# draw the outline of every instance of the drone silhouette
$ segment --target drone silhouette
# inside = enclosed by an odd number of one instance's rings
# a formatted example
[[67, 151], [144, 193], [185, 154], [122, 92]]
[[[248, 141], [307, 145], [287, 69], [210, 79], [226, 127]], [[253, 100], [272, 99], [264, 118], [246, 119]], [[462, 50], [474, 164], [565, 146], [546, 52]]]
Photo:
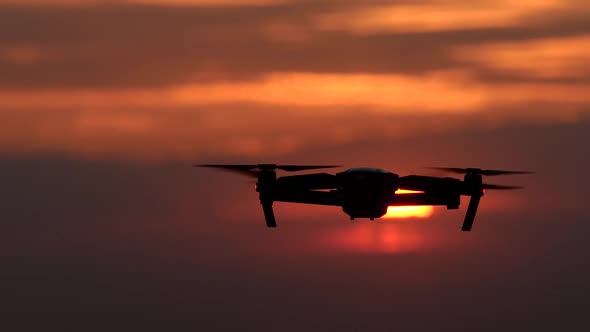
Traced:
[[[380, 168], [352, 168], [335, 174], [319, 173], [277, 177], [276, 170], [291, 172], [340, 167], [331, 165], [278, 165], [274, 164], [236, 165], [207, 164], [193, 166], [217, 168], [240, 173], [257, 179], [256, 187], [262, 207], [267, 227], [277, 227], [273, 209], [273, 202], [287, 202], [334, 206], [340, 206], [352, 221], [356, 218], [368, 218], [372, 221], [385, 215], [389, 206], [446, 206], [448, 210], [459, 208], [461, 196], [469, 196], [470, 199], [461, 231], [471, 231], [480, 200], [486, 190], [507, 190], [520, 189], [523, 187], [488, 184], [483, 182], [483, 176], [492, 176], [522, 174], [532, 174], [532, 172], [521, 171], [487, 170], [476, 168], [459, 168], [431, 167], [433, 169], [465, 175], [463, 180], [449, 177], [438, 177], [414, 175], [401, 176]], [[410, 194], [396, 194], [397, 189], [410, 190]]]

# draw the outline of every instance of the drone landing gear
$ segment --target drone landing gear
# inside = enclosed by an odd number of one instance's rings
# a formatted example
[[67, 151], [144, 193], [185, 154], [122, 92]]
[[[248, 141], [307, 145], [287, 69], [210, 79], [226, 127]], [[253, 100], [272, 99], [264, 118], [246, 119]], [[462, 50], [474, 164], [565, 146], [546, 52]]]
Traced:
[[[432, 169], [436, 169], [461, 174], [465, 174], [463, 184], [462, 182], [463, 187], [461, 191], [461, 195], [470, 196], [470, 200], [462, 228], [462, 231], [470, 231], [472, 227], [480, 200], [486, 189], [503, 190], [521, 189], [522, 187], [516, 186], [496, 185], [483, 183], [482, 176], [516, 175], [521, 174], [531, 174], [534, 172], [522, 171], [490, 170], [484, 170], [477, 168], [445, 168], [435, 167]], [[447, 204], [447, 208], [449, 209], [458, 207], [458, 201], [451, 204]]]
[[267, 202], [261, 202], [267, 227], [277, 227], [276, 221], [272, 205], [274, 203], [271, 201]]
[[476, 194], [471, 196], [470, 200], [465, 217], [463, 225], [461, 230], [464, 231], [471, 231], [481, 197], [482, 196]]
[[258, 165], [259, 170], [257, 174], [258, 178], [256, 189], [259, 193], [259, 198], [263, 211], [267, 227], [272, 228], [278, 227], [277, 225], [273, 209], [276, 178], [275, 165]]

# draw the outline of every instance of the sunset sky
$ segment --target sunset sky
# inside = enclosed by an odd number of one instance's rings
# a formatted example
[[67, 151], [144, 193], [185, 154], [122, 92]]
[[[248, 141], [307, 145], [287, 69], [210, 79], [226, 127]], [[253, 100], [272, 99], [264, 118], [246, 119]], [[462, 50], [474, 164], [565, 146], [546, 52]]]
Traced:
[[[155, 330], [184, 331], [255, 330], [264, 331], [455, 330], [588, 330], [590, 207], [590, 153], [590, 3], [586, 0], [363, 0], [62, 0], [0, 0], [0, 285], [0, 304], [6, 331], [74, 330], [81, 331]], [[240, 175], [190, 167], [196, 163], [257, 163], [261, 162], [381, 167], [399, 174], [448, 175], [425, 168], [431, 166], [499, 168], [536, 171], [536, 175], [489, 178], [487, 182], [526, 186], [525, 190], [485, 194], [472, 233], [459, 232], [467, 201], [456, 211], [435, 208], [427, 218], [360, 220], [354, 223], [338, 208], [275, 203], [278, 229], [267, 230], [253, 185]]]

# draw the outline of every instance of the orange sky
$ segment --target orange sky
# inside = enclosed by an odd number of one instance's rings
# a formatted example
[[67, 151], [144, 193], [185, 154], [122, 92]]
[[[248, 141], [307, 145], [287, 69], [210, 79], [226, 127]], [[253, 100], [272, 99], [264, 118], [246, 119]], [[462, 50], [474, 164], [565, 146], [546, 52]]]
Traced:
[[[374, 141], [422, 140], [432, 136], [456, 135], [469, 130], [499, 130], [517, 125], [536, 126], [577, 124], [586, 119], [590, 103], [590, 68], [588, 64], [590, 34], [584, 1], [444, 1], [403, 3], [380, 1], [274, 1], [270, 0], [204, 1], [44, 1], [0, 1], [0, 18], [9, 28], [0, 35], [0, 152], [9, 155], [55, 154], [94, 160], [117, 159], [136, 161], [181, 162], [280, 159], [303, 160], [319, 149], [337, 150]], [[407, 167], [411, 162], [439, 164], [436, 153], [425, 146], [424, 157], [415, 155], [402, 161], [388, 155], [382, 167]], [[369, 162], [380, 159], [378, 154], [368, 151], [354, 152]], [[398, 150], [399, 155], [414, 153], [409, 145]], [[347, 161], [347, 154], [332, 153], [332, 157]]]
[[[281, 143], [268, 148], [275, 153], [293, 153], [317, 142], [323, 133], [329, 143], [350, 142], [373, 134], [371, 125], [383, 126], [382, 134], [394, 138], [461, 129], [467, 118], [482, 118], [474, 126], [509, 125], [514, 121], [536, 123], [577, 121], [590, 103], [588, 72], [588, 33], [576, 19], [588, 8], [579, 1], [444, 1], [407, 4], [341, 1], [309, 2], [287, 1], [128, 1], [124, 3], [81, 1], [0, 1], [12, 34], [0, 36], [0, 68], [4, 74], [0, 81], [1, 150], [8, 151], [57, 151], [86, 156], [130, 156], [153, 159], [178, 158], [196, 160], [211, 147], [229, 154], [256, 156], [269, 136]], [[362, 121], [341, 120], [338, 126], [326, 128], [322, 123], [353, 113], [363, 114]], [[216, 137], [214, 146], [203, 144], [203, 137]], [[10, 13], [21, 13], [22, 22], [9, 17]], [[427, 121], [426, 117], [439, 117], [439, 121]], [[279, 121], [280, 113], [290, 120]], [[391, 131], [384, 128], [391, 121]]]
[[[311, 149], [338, 148], [374, 140], [422, 139], [433, 135], [453, 135], [469, 129], [487, 130], [524, 125], [576, 124], [586, 118], [590, 101], [590, 68], [587, 60], [590, 29], [584, 16], [588, 9], [582, 1], [443, 1], [404, 3], [377, 1], [322, 1], [318, 2], [255, 0], [219, 1], [130, 1], [122, 2], [71, 0], [63, 1], [0, 1], [1, 19], [12, 28], [10, 34], [0, 34], [0, 131], [0, 154], [65, 154], [76, 158], [195, 162], [217, 160], [305, 159]], [[388, 160], [383, 167], [405, 167], [411, 163]], [[430, 208], [409, 213], [432, 214]], [[376, 156], [363, 152], [368, 161]], [[409, 147], [399, 153], [411, 153]]]

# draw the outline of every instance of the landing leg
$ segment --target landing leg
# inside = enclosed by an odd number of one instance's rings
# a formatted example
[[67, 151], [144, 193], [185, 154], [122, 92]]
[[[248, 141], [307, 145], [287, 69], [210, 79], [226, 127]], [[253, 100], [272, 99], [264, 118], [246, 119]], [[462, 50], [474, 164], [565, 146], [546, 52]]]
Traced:
[[467, 210], [462, 228], [462, 231], [471, 231], [472, 226], [475, 218], [478, 207], [481, 197], [480, 195], [472, 195]]
[[268, 202], [261, 203], [262, 205], [263, 210], [267, 227], [275, 227], [277, 226], [272, 205], [272, 201]]

